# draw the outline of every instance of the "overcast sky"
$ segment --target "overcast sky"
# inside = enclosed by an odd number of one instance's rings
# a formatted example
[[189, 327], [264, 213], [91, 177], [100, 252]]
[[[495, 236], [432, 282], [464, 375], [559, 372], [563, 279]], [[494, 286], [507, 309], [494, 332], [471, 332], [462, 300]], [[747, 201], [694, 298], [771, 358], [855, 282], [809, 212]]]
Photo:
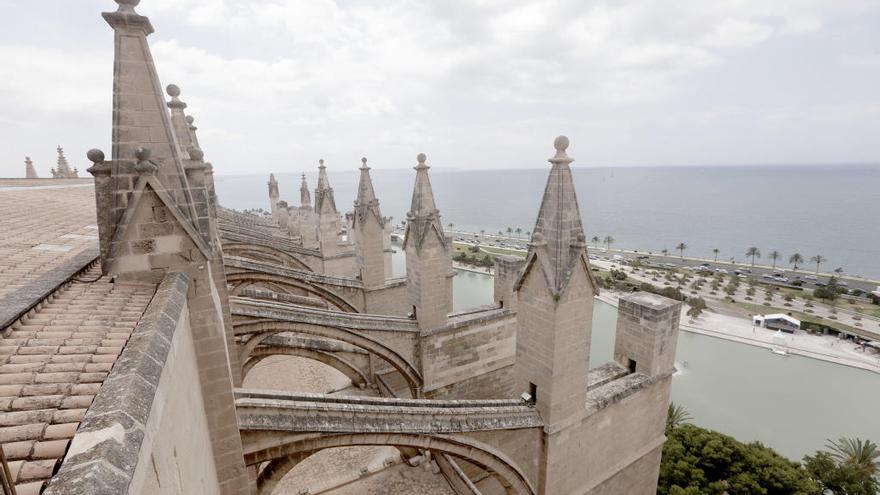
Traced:
[[[369, 156], [372, 167], [399, 168], [414, 165], [417, 152], [427, 152], [430, 165], [446, 168], [542, 168], [558, 133], [571, 136], [571, 152], [580, 166], [766, 164], [880, 162], [880, 0], [611, 0], [510, 1], [492, 0], [143, 0], [137, 11], [150, 17], [157, 31], [149, 38], [162, 84], [178, 83], [196, 123], [204, 151], [219, 173], [311, 170], [322, 156], [333, 169], [358, 168], [360, 156]], [[0, 0], [0, 176], [23, 176], [25, 154], [33, 157], [42, 175], [55, 163], [55, 145], [62, 144], [73, 164], [86, 169], [85, 150], [94, 147], [110, 150], [113, 34], [99, 13], [117, 8], [112, 0]]]

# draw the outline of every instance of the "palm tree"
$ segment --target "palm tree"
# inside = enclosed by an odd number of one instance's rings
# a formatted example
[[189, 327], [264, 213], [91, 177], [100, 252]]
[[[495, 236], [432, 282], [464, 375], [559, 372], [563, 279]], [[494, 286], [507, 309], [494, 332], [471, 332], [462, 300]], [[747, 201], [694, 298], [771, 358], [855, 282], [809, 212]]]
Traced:
[[752, 259], [752, 266], [754, 266], [755, 262], [755, 258], [760, 258], [761, 254], [760, 255], [760, 250], [756, 247], [749, 247], [746, 253], [746, 257], [751, 257]]
[[599, 236], [593, 236], [591, 240], [594, 244], [595, 247], [598, 247], [599, 243], [601, 240]]
[[775, 270], [775, 265], [777, 260], [781, 258], [783, 256], [777, 250], [774, 250], [767, 256], [773, 261], [772, 265], [772, 269]]
[[720, 251], [718, 248], [714, 248], [713, 250], [714, 256], [714, 261], [717, 262], [718, 256], [718, 255]]
[[532, 237], [531, 236], [531, 231], [526, 231], [525, 233], [525, 237], [528, 238]]
[[507, 230], [506, 230], [509, 237], [513, 233], [513, 229], [511, 227], [507, 227]]
[[793, 264], [793, 269], [796, 270], [798, 269], [798, 264], [804, 262], [804, 260], [803, 256], [799, 253], [795, 253], [789, 257], [789, 263]]
[[820, 265], [828, 260], [822, 255], [816, 255], [811, 258], [810, 262], [816, 263], [816, 272], [818, 275]]
[[604, 242], [606, 245], [606, 251], [609, 250], [610, 250], [610, 246], [615, 240], [612, 236], [608, 235], [604, 238]]
[[842, 274], [844, 271], [845, 270], [841, 267], [838, 267], [834, 269], [834, 273], [838, 275], [838, 276]]
[[676, 246], [676, 249], [680, 251], [680, 258], [683, 259], [683, 253], [687, 248], [687, 246], [683, 241]]
[[668, 250], [665, 248], [660, 252], [664, 255], [662, 256], [667, 256], [668, 254]]
[[481, 229], [480, 232], [481, 237], [483, 237], [485, 234], [485, 230], [483, 229]]
[[880, 450], [876, 444], [869, 440], [863, 440], [859, 438], [841, 438], [835, 441], [828, 440], [826, 447], [833, 458], [841, 464], [846, 464], [860, 468], [872, 473], [876, 473], [880, 464]]
[[685, 424], [688, 424], [692, 417], [683, 407], [672, 402], [668, 405], [668, 410], [666, 424], [666, 430], [667, 434], [673, 430]]
[[454, 224], [450, 222], [448, 225], [448, 227], [451, 231], [454, 227]]
[[522, 229], [518, 227], [515, 230], [516, 233], [518, 237], [521, 236], [522, 232]]

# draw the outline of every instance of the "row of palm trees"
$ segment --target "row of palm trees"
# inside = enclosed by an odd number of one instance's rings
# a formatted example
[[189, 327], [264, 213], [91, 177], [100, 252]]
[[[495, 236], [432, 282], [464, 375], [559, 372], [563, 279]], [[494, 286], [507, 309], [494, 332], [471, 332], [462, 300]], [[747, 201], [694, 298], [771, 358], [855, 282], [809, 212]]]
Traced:
[[[748, 248], [745, 254], [746, 258], [751, 258], [751, 265], [754, 266], [757, 258], [761, 258], [761, 252], [759, 248], [754, 246]], [[799, 253], [793, 253], [789, 258], [789, 263], [793, 265], [793, 269], [797, 270], [799, 265], [803, 264], [805, 260], [804, 256]], [[824, 255], [818, 254], [811, 257], [810, 261], [816, 264], [816, 273], [818, 273], [821, 265], [829, 260]], [[772, 269], [775, 269], [778, 260], [782, 259], [783, 255], [778, 250], [773, 250], [767, 256], [772, 262]], [[688, 247], [683, 241], [674, 248], [680, 252], [680, 258], [683, 258], [683, 253]], [[713, 251], [714, 257], [714, 261], [717, 262], [720, 249], [714, 247]], [[843, 273], [843, 268], [836, 268], [835, 273]], [[661, 250], [664, 255], [668, 255], [668, 250]]]
[[[606, 235], [603, 239], [598, 236], [591, 237], [591, 242], [598, 247], [600, 242], [605, 245], [606, 250], [609, 250], [611, 245], [616, 241], [612, 236]], [[789, 256], [788, 262], [793, 265], [793, 269], [797, 270], [799, 266], [806, 262], [804, 256], [799, 253], [795, 253]], [[745, 254], [746, 258], [751, 258], [751, 265], [754, 266], [757, 258], [761, 258], [761, 252], [759, 248], [754, 246], [748, 248]], [[816, 273], [818, 273], [821, 265], [829, 260], [823, 255], [819, 254], [810, 257], [810, 262], [816, 264]], [[772, 269], [775, 269], [778, 260], [782, 259], [783, 255], [778, 250], [773, 250], [768, 254], [768, 258], [772, 261]], [[688, 249], [687, 243], [680, 242], [675, 248], [680, 253], [680, 258], [683, 259], [684, 251]], [[507, 227], [507, 234], [511, 236], [514, 232], [518, 235], [522, 234], [522, 229], [518, 227], [514, 229], [511, 227]], [[720, 249], [713, 247], [714, 261], [717, 262]], [[843, 268], [838, 268], [834, 271], [839, 274], [843, 272]], [[668, 254], [668, 250], [664, 249], [661, 251], [664, 256]], [[525, 236], [530, 238], [531, 232], [526, 231]], [[451, 229], [455, 226], [452, 222], [447, 225]], [[485, 235], [485, 230], [480, 230], [481, 237]], [[503, 235], [503, 231], [498, 231], [498, 236]]]

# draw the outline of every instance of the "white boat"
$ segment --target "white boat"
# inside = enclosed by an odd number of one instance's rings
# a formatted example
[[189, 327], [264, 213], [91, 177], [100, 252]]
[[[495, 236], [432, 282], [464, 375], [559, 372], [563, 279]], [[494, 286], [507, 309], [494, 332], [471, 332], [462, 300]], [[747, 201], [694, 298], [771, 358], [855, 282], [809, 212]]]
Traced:
[[773, 335], [772, 340], [773, 345], [770, 351], [775, 354], [783, 356], [789, 356], [785, 335], [780, 330], [776, 330], [778, 331]]

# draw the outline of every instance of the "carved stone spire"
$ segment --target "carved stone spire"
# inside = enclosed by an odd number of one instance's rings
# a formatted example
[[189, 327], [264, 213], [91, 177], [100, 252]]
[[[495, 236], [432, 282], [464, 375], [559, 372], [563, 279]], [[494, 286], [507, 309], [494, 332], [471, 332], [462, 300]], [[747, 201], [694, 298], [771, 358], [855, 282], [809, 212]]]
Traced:
[[552, 164], [529, 249], [529, 257], [536, 256], [544, 272], [548, 287], [557, 295], [565, 291], [575, 265], [586, 259], [586, 240], [570, 166], [573, 161], [566, 153], [569, 143], [568, 137], [560, 136], [553, 142], [557, 152], [554, 157], [547, 160]]
[[366, 158], [362, 158], [361, 172], [357, 198], [354, 203], [353, 231], [358, 262], [361, 279], [366, 287], [382, 286], [385, 282], [386, 269], [385, 248], [384, 236], [385, 232], [385, 220], [379, 208], [379, 202], [376, 198]]
[[36, 171], [32, 161], [30, 157], [25, 157], [26, 171], [26, 178], [31, 179], [35, 179], [39, 177]]
[[301, 187], [300, 191], [301, 193], [301, 208], [311, 208], [311, 197], [307, 182], [306, 175], [305, 173], [302, 174]]
[[197, 147], [192, 141], [185, 111], [187, 104], [179, 99], [182, 90], [176, 85], [172, 84], [167, 86], [166, 92], [172, 99], [167, 102], [167, 106], [170, 110], [171, 116], [171, 122], [174, 129], [182, 156], [186, 156], [190, 147], [194, 146]]
[[358, 195], [354, 203], [355, 218], [354, 219], [355, 225], [366, 220], [368, 216], [372, 214], [381, 226], [384, 228], [384, 219], [379, 208], [379, 202], [375, 195], [370, 173], [370, 167], [367, 166], [367, 159], [362, 157], [362, 165], [359, 170], [361, 171], [358, 189]]
[[414, 241], [416, 248], [420, 247], [426, 236], [433, 230], [439, 239], [441, 243], [445, 245], [445, 235], [440, 218], [439, 211], [437, 210], [428, 173], [430, 167], [426, 165], [426, 157], [423, 153], [417, 156], [418, 165], [413, 168], [417, 171], [413, 192], [410, 210], [407, 214], [407, 221], [404, 245]]
[[428, 331], [445, 326], [448, 314], [451, 310], [452, 300], [452, 275], [450, 251], [450, 244], [445, 235], [435, 203], [429, 177], [425, 154], [419, 154], [417, 158], [416, 175], [410, 212], [408, 212], [403, 247], [406, 253], [407, 290], [419, 327], [423, 331]]
[[185, 217], [195, 225], [197, 216], [183, 165], [184, 157], [166, 103], [147, 38], [154, 30], [148, 18], [134, 11], [140, 0], [115, 0], [119, 7], [115, 12], [106, 12], [101, 15], [113, 29], [115, 38], [112, 153], [111, 160], [125, 171], [138, 162], [134, 152], [139, 148], [149, 148], [154, 163], [159, 167], [156, 176]]
[[320, 215], [338, 215], [338, 211], [335, 205], [335, 201], [333, 189], [330, 185], [323, 159], [319, 160], [319, 177], [317, 187], [315, 193], [315, 212]]

